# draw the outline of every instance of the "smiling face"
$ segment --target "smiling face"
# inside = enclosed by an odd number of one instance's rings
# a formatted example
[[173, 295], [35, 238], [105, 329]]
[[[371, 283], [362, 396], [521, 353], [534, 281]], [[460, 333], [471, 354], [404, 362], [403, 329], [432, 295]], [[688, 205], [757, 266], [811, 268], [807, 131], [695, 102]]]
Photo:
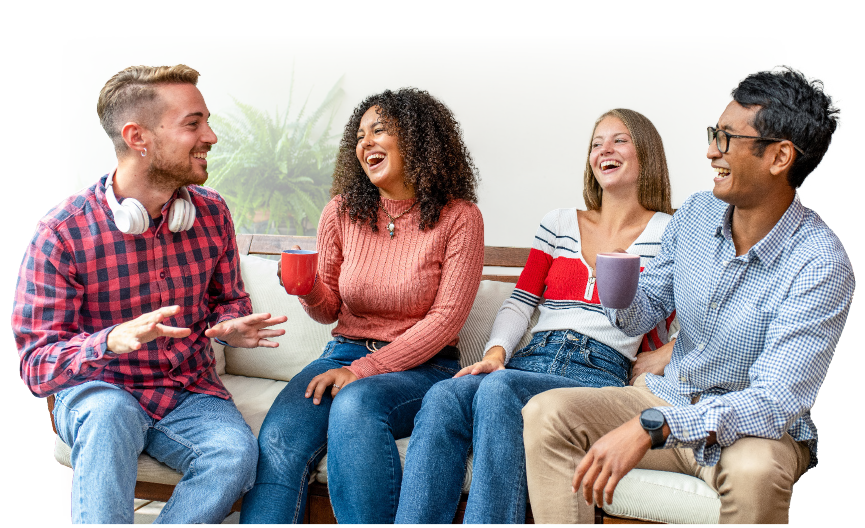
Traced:
[[626, 187], [636, 189], [639, 178], [640, 168], [635, 146], [629, 131], [625, 125], [618, 117], [608, 116], [599, 122], [594, 131], [589, 159], [594, 175], [600, 186], [605, 192], [617, 188]]
[[[769, 176], [769, 167], [771, 163], [771, 156], [767, 155], [771, 149], [767, 150], [761, 158], [752, 154], [753, 140], [745, 138], [731, 138], [727, 153], [721, 153], [718, 149], [715, 141], [710, 142], [707, 155], [715, 172], [713, 195], [730, 204], [742, 207], [749, 207], [759, 204], [768, 196], [773, 195], [774, 183]], [[751, 124], [760, 107], [754, 106], [746, 108], [732, 100], [718, 120], [716, 128], [734, 134], [752, 136], [760, 135]]]
[[386, 198], [397, 199], [407, 199], [413, 197], [414, 193], [405, 186], [405, 176], [403, 158], [399, 151], [397, 137], [388, 133], [385, 126], [381, 121], [376, 108], [372, 107], [365, 112], [361, 120], [357, 133], [357, 140], [356, 151], [357, 157], [364, 171], [370, 180], [379, 190], [380, 194]]
[[175, 188], [191, 184], [201, 185], [208, 179], [206, 154], [217, 141], [217, 137], [210, 127], [208, 121], [210, 115], [200, 91], [192, 84], [168, 84], [159, 87], [159, 100], [163, 110], [159, 123], [149, 132], [152, 136], [151, 151], [146, 155], [151, 158], [148, 175], [153, 185], [160, 187]]

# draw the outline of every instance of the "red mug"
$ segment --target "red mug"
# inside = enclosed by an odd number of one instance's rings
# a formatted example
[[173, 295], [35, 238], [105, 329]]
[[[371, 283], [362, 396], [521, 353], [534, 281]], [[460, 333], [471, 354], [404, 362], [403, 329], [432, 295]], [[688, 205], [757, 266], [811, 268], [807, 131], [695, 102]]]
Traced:
[[318, 256], [317, 251], [299, 250], [284, 250], [281, 255], [281, 275], [283, 284], [286, 292], [291, 295], [305, 295], [310, 293], [315, 282], [317, 268]]

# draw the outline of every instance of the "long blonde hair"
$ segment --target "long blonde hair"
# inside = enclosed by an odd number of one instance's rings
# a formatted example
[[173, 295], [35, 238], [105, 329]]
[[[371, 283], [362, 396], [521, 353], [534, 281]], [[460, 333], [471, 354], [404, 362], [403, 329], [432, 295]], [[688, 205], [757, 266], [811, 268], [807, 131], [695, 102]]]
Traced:
[[[627, 109], [613, 109], [603, 114], [596, 120], [593, 131], [604, 118], [612, 116], [618, 118], [628, 129], [635, 147], [639, 165], [638, 188], [638, 198], [640, 205], [649, 210], [672, 214], [669, 174], [662, 140], [657, 130], [650, 120], [638, 112]], [[587, 210], [597, 210], [601, 208], [603, 190], [595, 178], [590, 161], [593, 140], [590, 139], [584, 177], [584, 187], [583, 196]]]
[[161, 117], [162, 107], [157, 99], [157, 86], [161, 84], [197, 84], [199, 72], [183, 64], [172, 66], [131, 66], [117, 73], [108, 80], [100, 92], [97, 104], [97, 112], [102, 126], [112, 141], [118, 156], [129, 150], [121, 134], [121, 127], [130, 120], [135, 120], [149, 128], [155, 125]]

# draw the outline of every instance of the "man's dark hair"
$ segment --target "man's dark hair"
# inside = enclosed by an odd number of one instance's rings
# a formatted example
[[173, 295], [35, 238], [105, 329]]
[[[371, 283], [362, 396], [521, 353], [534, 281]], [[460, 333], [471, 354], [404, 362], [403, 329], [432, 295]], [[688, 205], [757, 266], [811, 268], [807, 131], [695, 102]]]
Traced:
[[[800, 72], [788, 67], [778, 71], [765, 71], [749, 75], [730, 94], [736, 102], [746, 108], [756, 105], [760, 107], [755, 116], [752, 125], [761, 136], [787, 139], [803, 150], [804, 154], [797, 153], [788, 175], [788, 182], [792, 188], [799, 188], [804, 180], [821, 161], [829, 146], [833, 134], [838, 124], [840, 110], [833, 106], [831, 97], [824, 93], [821, 80], [809, 80]], [[755, 156], [762, 156], [770, 142], [754, 141], [753, 152]]]

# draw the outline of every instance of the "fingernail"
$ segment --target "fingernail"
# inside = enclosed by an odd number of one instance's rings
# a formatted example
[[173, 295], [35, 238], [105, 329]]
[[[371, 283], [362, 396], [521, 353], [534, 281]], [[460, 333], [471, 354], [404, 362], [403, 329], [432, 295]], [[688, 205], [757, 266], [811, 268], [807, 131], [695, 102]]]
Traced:
[[312, 395], [308, 392], [306, 393], [305, 394], [305, 398], [308, 398]]

